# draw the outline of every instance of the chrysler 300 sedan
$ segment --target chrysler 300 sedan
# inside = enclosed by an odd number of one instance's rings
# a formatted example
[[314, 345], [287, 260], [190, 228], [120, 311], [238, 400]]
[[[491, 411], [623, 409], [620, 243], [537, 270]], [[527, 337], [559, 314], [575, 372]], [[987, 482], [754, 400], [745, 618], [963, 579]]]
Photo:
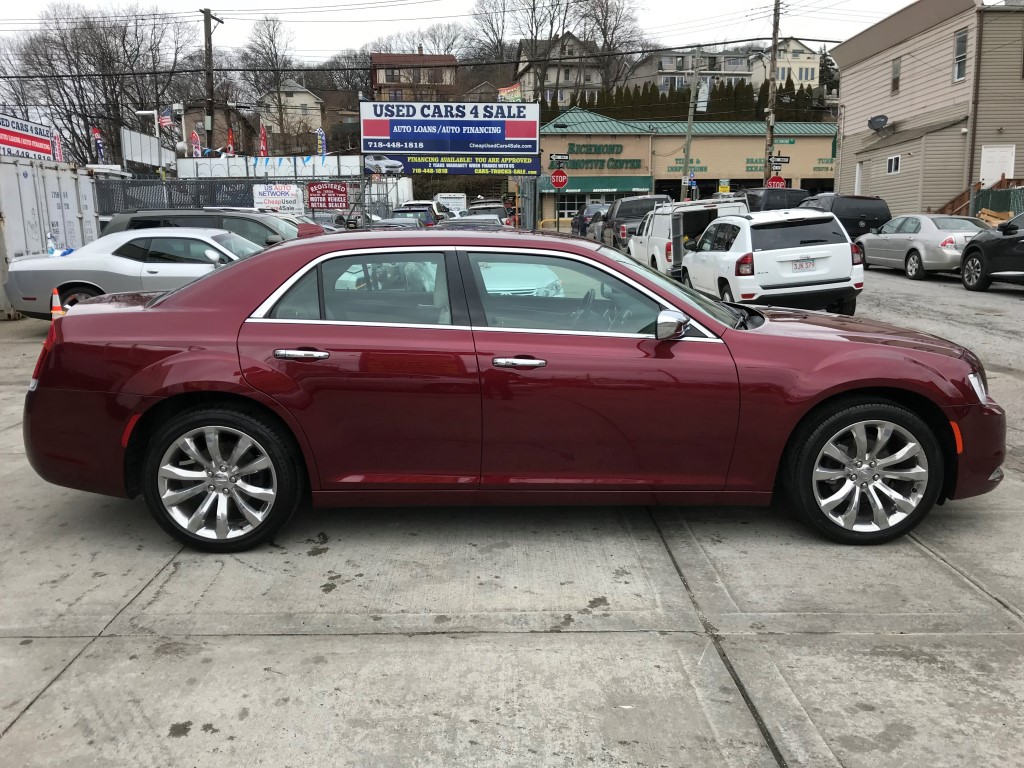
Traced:
[[939, 502], [987, 493], [999, 483], [1005, 450], [1005, 414], [987, 393], [983, 364], [966, 348], [933, 336], [833, 314], [721, 303], [690, 291], [612, 249], [577, 239], [523, 233], [382, 231], [331, 236], [283, 245], [226, 266], [172, 293], [107, 295], [80, 303], [53, 324], [36, 366], [25, 404], [24, 433], [28, 457], [43, 479], [69, 487], [122, 497], [142, 495], [156, 520], [169, 534], [197, 548], [220, 552], [245, 549], [269, 538], [307, 498], [316, 506], [455, 504], [699, 504], [766, 505], [778, 494], [828, 537], [846, 543], [878, 543], [906, 534]]

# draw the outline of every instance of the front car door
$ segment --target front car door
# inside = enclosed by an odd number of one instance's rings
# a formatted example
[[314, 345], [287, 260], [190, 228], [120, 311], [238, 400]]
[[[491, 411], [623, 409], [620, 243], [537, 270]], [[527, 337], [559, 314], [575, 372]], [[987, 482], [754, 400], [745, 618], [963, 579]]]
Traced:
[[480, 384], [472, 335], [454, 256], [435, 249], [392, 248], [324, 255], [291, 278], [245, 322], [239, 336], [239, 351], [246, 378], [293, 414], [302, 427], [315, 456], [322, 491], [453, 491], [477, 489], [480, 464]]
[[694, 267], [694, 273], [691, 277], [693, 287], [707, 294], [718, 296], [718, 292], [714, 277], [715, 273], [714, 264], [708, 255], [713, 249], [719, 225], [711, 224], [706, 228], [697, 241], [692, 260]]
[[899, 229], [905, 221], [905, 217], [897, 217], [884, 224], [874, 236], [869, 234], [864, 236], [866, 251], [870, 258], [870, 264], [882, 264], [886, 266], [901, 266], [901, 262], [896, 255], [898, 247], [897, 239]]
[[483, 437], [481, 487], [490, 492], [516, 491], [573, 492], [575, 498], [588, 491], [711, 490], [724, 488], [737, 425], [738, 388], [736, 368], [726, 344], [694, 325], [692, 335], [675, 342], [654, 339], [655, 319], [669, 304], [627, 278], [584, 257], [524, 249], [468, 247], [459, 254], [469, 300], [482, 386]]
[[984, 251], [986, 256], [986, 271], [990, 274], [1004, 272], [1014, 273], [1014, 279], [1020, 280], [1024, 271], [1024, 215], [1020, 215], [1008, 221], [998, 238], [985, 243]]
[[227, 258], [211, 245], [200, 240], [183, 237], [154, 237], [150, 239], [148, 256], [142, 272], [142, 290], [147, 291], [164, 291], [173, 290], [216, 268], [217, 262], [209, 254], [216, 254], [227, 262]]

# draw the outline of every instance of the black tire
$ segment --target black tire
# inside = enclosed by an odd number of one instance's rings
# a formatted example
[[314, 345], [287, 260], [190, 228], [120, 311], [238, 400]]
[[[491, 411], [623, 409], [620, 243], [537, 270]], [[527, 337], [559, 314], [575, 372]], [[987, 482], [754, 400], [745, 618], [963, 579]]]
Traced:
[[730, 287], [727, 282], [724, 281], [720, 283], [719, 290], [720, 296], [722, 301], [734, 303], [735, 301], [733, 294]]
[[963, 257], [960, 274], [963, 287], [969, 291], [987, 291], [991, 285], [992, 280], [986, 273], [984, 261], [979, 250], [972, 250]]
[[[861, 402], [847, 401], [827, 406], [808, 417], [790, 438], [782, 475], [786, 493], [802, 517], [830, 539], [844, 544], [880, 544], [902, 536], [919, 524], [934, 506], [940, 492], [944, 475], [944, 455], [938, 440], [928, 425], [915, 413], [893, 402], [879, 399]], [[852, 457], [847, 465], [822, 454], [827, 443], [842, 443], [836, 439], [861, 422], [867, 422], [865, 445], [872, 450], [870, 439], [872, 428], [877, 442], [880, 433], [870, 422], [883, 422], [898, 428], [876, 454], [883, 461], [914, 441], [919, 447], [919, 452], [886, 467], [870, 465], [870, 452], [859, 458], [852, 444], [841, 452]], [[849, 527], [829, 516], [816, 497], [827, 493], [826, 501], [836, 497], [844, 489], [849, 494], [834, 509], [846, 506], [850, 522]], [[917, 481], [888, 479], [878, 483], [880, 475], [874, 473], [920, 471], [921, 456], [925, 460], [924, 477]], [[895, 522], [885, 527], [877, 526], [873, 512], [872, 496], [881, 506], [892, 505]], [[916, 504], [910, 512], [898, 510], [890, 497], [876, 489], [883, 484]], [[834, 480], [815, 479], [816, 468], [843, 475]]]
[[652, 256], [650, 260], [650, 266], [653, 270], [658, 271], [659, 271], [656, 257]]
[[924, 280], [928, 277], [925, 269], [919, 253], [914, 249], [907, 254], [905, 261], [905, 273], [908, 278], [912, 280]]
[[835, 307], [835, 313], [848, 316], [852, 316], [856, 313], [857, 298], [856, 296], [851, 298], [840, 301]]
[[687, 270], [683, 269], [681, 272], [680, 281], [682, 285], [688, 288], [692, 289], [693, 287], [691, 279], [689, 277]]
[[98, 296], [102, 295], [102, 291], [89, 286], [67, 286], [59, 292], [60, 304], [64, 306]]
[[[211, 552], [236, 552], [255, 546], [271, 538], [299, 507], [305, 487], [305, 476], [294, 440], [277, 424], [266, 417], [228, 408], [212, 407], [186, 411], [175, 416], [159, 427], [148, 444], [141, 485], [146, 503], [158, 524], [174, 538], [194, 548]], [[214, 428], [220, 436], [214, 456], [222, 455], [220, 449], [232, 447], [231, 438], [241, 435], [254, 443], [254, 448], [240, 454], [236, 462], [244, 471], [233, 478], [229, 472], [218, 472], [215, 477], [175, 446], [178, 440], [194, 432]], [[160, 482], [176, 484], [167, 490], [168, 495], [192, 490], [193, 494], [169, 511], [161, 497]], [[210, 480], [192, 477], [186, 480], [160, 479], [161, 465], [172, 466], [177, 470], [198, 475], [207, 474]], [[260, 521], [245, 532], [250, 522], [236, 500], [240, 495], [260, 517]], [[220, 493], [224, 494], [225, 527], [231, 535], [220, 536], [216, 522], [220, 511]], [[263, 485], [269, 481], [274, 494], [272, 501], [261, 501], [244, 489], [265, 492]], [[196, 436], [191, 442], [197, 453], [211, 452], [203, 436]], [[183, 518], [191, 513], [192, 519], [204, 523], [198, 533], [187, 530]], [[267, 462], [267, 467], [244, 473], [254, 459]], [[212, 496], [218, 506], [199, 510]], [[174, 460], [179, 455], [187, 460]]]

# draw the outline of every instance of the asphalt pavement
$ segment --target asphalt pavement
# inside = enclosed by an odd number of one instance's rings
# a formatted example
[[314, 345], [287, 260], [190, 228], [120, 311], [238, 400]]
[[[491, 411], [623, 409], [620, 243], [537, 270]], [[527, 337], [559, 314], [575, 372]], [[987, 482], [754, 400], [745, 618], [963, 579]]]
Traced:
[[272, 544], [239, 555], [207, 555], [182, 548], [156, 528], [140, 499], [126, 502], [59, 488], [37, 478], [25, 461], [20, 428], [23, 392], [48, 326], [34, 320], [0, 323], [0, 766], [748, 766], [1023, 766], [1021, 715], [1024, 698], [1024, 341], [1019, 325], [1024, 288], [996, 286], [987, 294], [969, 294], [947, 276], [916, 283], [888, 270], [871, 269], [857, 313], [936, 333], [973, 347], [987, 365], [992, 393], [1009, 414], [1007, 479], [994, 494], [938, 507], [914, 534], [886, 546], [853, 549], [826, 542], [783, 509], [578, 508], [372, 509], [300, 512]]

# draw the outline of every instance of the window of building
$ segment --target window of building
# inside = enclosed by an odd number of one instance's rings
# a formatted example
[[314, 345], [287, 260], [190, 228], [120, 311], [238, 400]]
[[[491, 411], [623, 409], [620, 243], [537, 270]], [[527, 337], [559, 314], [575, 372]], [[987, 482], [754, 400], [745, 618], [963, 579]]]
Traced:
[[953, 78], [954, 82], [964, 81], [966, 77], [967, 57], [967, 45], [968, 31], [966, 28], [957, 31], [954, 36], [954, 51]]
[[401, 101], [403, 97], [403, 92], [399, 89], [394, 89], [390, 91], [392, 101]]
[[686, 69], [685, 61], [683, 57], [677, 57], [676, 60], [676, 67], [675, 65], [676, 70], [682, 70]]
[[592, 81], [592, 72], [588, 70], [584, 72], [584, 82], [589, 83]]
[[300, 105], [300, 110], [301, 114], [305, 116], [306, 115], [308, 114], [308, 105], [304, 103]]
[[900, 171], [900, 164], [901, 156], [899, 155], [887, 157], [887, 174], [898, 174]]
[[565, 52], [567, 56], [573, 56], [574, 54], [574, 48], [571, 46], [567, 46]]
[[563, 78], [567, 81], [570, 77], [570, 69], [567, 67], [563, 69]]
[[558, 204], [557, 214], [559, 218], [572, 218], [580, 207], [585, 206], [587, 202], [587, 195], [583, 194], [560, 194], [557, 196]]
[[898, 57], [892, 60], [891, 65], [892, 69], [891, 74], [891, 93], [895, 94], [899, 92], [901, 69], [901, 57]]
[[395, 69], [385, 69], [385, 82], [391, 83], [398, 82], [398, 71]]

